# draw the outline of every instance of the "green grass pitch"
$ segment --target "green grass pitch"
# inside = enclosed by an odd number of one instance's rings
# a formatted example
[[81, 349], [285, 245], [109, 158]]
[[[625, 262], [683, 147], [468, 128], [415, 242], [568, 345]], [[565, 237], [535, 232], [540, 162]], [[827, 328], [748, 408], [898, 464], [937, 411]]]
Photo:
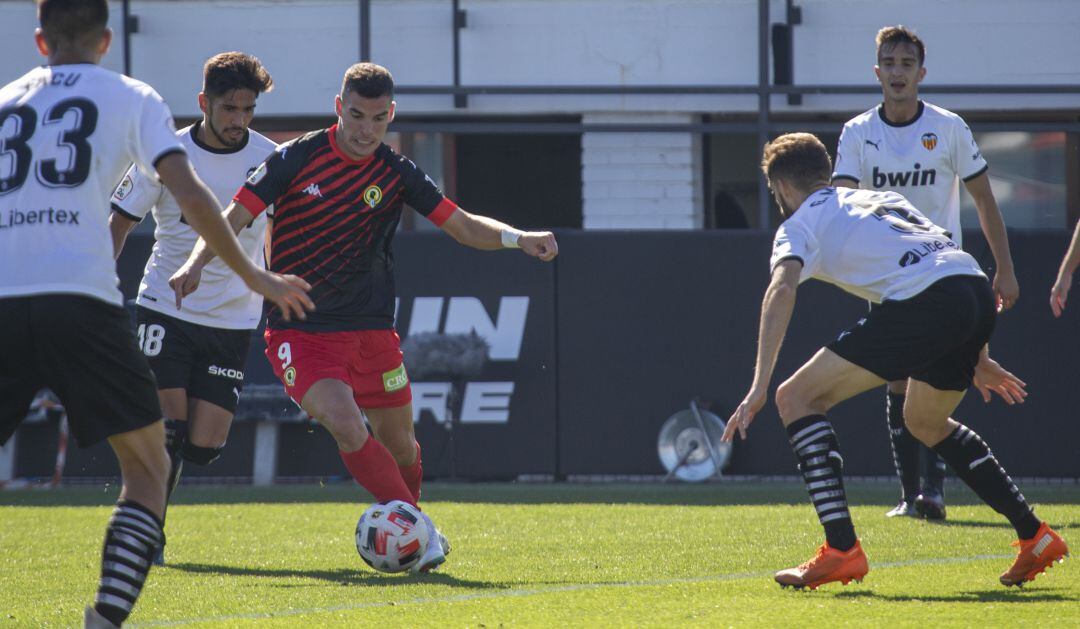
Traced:
[[[348, 485], [223, 488], [181, 487], [169, 512], [167, 567], [154, 569], [130, 622], [136, 627], [550, 627], [731, 626], [794, 627], [1015, 626], [1080, 627], [1080, 562], [1066, 561], [1021, 590], [1000, 587], [996, 576], [1011, 564], [1013, 531], [1004, 520], [954, 483], [949, 484], [949, 520], [944, 524], [884, 518], [897, 493], [891, 483], [848, 483], [856, 526], [872, 567], [863, 584], [830, 584], [814, 592], [782, 590], [771, 580], [772, 571], [805, 561], [824, 538], [800, 483], [734, 483], [703, 485], [648, 485], [432, 484], [425, 488], [425, 507], [454, 544], [444, 569], [430, 576], [382, 575], [367, 568], [354, 551], [353, 528], [368, 499], [358, 487]], [[76, 626], [95, 591], [102, 533], [116, 489], [98, 488], [0, 492], [0, 627]], [[1024, 494], [1075, 549], [1080, 545], [1080, 485], [1028, 486]]]

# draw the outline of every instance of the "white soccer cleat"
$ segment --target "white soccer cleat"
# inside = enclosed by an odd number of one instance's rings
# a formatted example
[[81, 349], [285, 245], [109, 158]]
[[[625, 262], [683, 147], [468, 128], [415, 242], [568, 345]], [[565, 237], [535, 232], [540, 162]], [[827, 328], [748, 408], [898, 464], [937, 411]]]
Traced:
[[428, 537], [429, 541], [426, 551], [419, 561], [409, 570], [413, 573], [426, 573], [432, 571], [445, 562], [450, 546], [448, 540], [437, 529], [429, 516], [425, 513], [421, 512], [422, 519], [429, 533]]

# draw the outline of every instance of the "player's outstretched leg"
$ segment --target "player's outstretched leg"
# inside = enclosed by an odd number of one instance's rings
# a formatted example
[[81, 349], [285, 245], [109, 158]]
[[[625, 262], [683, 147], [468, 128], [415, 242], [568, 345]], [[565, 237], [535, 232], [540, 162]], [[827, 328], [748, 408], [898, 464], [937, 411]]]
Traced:
[[932, 447], [955, 471], [960, 478], [986, 503], [1009, 520], [1020, 538], [1013, 544], [1020, 548], [1012, 567], [1000, 575], [999, 581], [1005, 586], [1018, 585], [1033, 580], [1040, 573], [1068, 555], [1068, 545], [1044, 522], [1040, 522], [1020, 491], [998, 462], [989, 448], [979, 435], [966, 426], [950, 420], [955, 427], [947, 437]]
[[830, 423], [825, 415], [811, 415], [787, 424], [786, 429], [811, 500], [826, 534], [826, 543], [820, 547], [813, 558], [796, 567], [776, 572], [775, 579], [781, 586], [806, 587], [814, 589], [826, 583], [837, 581], [847, 584], [852, 580], [861, 581], [868, 571], [868, 562], [855, 534], [847, 504], [842, 477], [842, 458], [839, 452], [838, 441]]
[[[895, 384], [890, 382], [886, 389], [886, 412], [894, 463], [902, 488], [901, 500], [895, 507], [886, 513], [887, 517], [896, 517], [900, 516], [917, 517], [915, 509], [915, 500], [919, 493], [919, 449], [926, 449], [915, 439], [904, 425], [903, 412], [905, 393], [896, 393], [890, 388]], [[906, 386], [906, 380], [901, 383]]]
[[123, 485], [119, 500], [107, 527], [103, 546], [100, 581], [93, 607], [86, 610], [84, 620], [88, 626], [107, 627], [109, 623], [119, 627], [129, 616], [146, 580], [153, 559], [163, 541], [161, 515], [164, 509], [165, 497], [165, 484], [169, 466], [164, 447], [163, 422], [158, 422], [145, 427], [108, 438], [120, 462]]

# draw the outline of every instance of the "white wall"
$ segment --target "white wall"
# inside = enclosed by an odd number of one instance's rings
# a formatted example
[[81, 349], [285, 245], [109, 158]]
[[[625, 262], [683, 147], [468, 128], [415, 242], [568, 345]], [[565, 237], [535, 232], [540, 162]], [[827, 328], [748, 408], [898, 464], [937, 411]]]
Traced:
[[[466, 84], [697, 84], [742, 85], [757, 83], [757, 1], [749, 0], [461, 0], [469, 21], [462, 35], [462, 81]], [[946, 83], [1080, 83], [1079, 1], [1073, 0], [801, 0], [803, 24], [795, 28], [797, 84], [873, 84], [873, 35], [884, 23], [904, 23], [916, 28], [929, 44], [927, 85]], [[141, 31], [132, 37], [133, 74], [158, 88], [178, 115], [194, 115], [202, 61], [222, 50], [239, 49], [260, 56], [279, 84], [276, 92], [260, 100], [260, 114], [326, 115], [344, 69], [359, 57], [357, 0], [132, 0], [132, 12], [140, 18]], [[392, 69], [399, 84], [450, 84], [452, 75], [450, 0], [374, 0], [372, 57]], [[580, 96], [473, 96], [465, 113], [708, 111], [756, 111], [755, 97], [685, 96], [584, 97]], [[33, 4], [27, 0], [0, 0], [0, 83], [6, 83], [40, 61], [30, 36], [35, 23]], [[1080, 107], [1080, 95], [1011, 96], [938, 96], [931, 100], [956, 109]], [[855, 111], [870, 105], [873, 95], [807, 97], [798, 111]], [[454, 113], [450, 96], [410, 96], [400, 99], [401, 113]], [[115, 69], [123, 65], [119, 40], [105, 63]], [[783, 1], [772, 0], [773, 21], [782, 18]], [[118, 31], [120, 4], [113, 1], [113, 27]], [[777, 110], [789, 109], [784, 98], [773, 100]]]

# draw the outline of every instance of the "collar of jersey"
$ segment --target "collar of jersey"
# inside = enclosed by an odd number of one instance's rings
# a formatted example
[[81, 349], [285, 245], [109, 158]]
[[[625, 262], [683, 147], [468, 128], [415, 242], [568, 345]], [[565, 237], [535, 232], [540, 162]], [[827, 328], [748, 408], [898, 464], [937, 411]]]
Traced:
[[901, 123], [891, 121], [885, 116], [884, 104], [879, 105], [878, 110], [878, 114], [881, 120], [887, 125], [893, 127], [905, 127], [913, 124], [920, 119], [924, 111], [924, 101], [919, 100], [916, 114], [911, 120]]
[[242, 141], [240, 145], [236, 147], [222, 148], [211, 147], [198, 139], [198, 131], [203, 121], [199, 120], [192, 125], [190, 131], [190, 135], [193, 143], [201, 149], [214, 154], [231, 154], [239, 152], [244, 149], [247, 145], [251, 134], [246, 130]]
[[336, 123], [327, 129], [330, 144], [333, 151], [338, 157], [349, 164], [360, 165], [365, 164], [371, 161], [382, 146], [377, 147], [375, 152], [368, 156], [360, 159], [354, 159], [350, 157], [341, 150], [336, 139], [336, 131], [338, 126]]

